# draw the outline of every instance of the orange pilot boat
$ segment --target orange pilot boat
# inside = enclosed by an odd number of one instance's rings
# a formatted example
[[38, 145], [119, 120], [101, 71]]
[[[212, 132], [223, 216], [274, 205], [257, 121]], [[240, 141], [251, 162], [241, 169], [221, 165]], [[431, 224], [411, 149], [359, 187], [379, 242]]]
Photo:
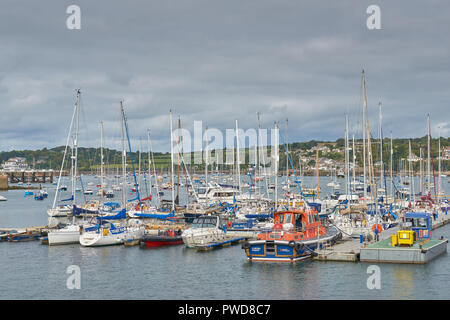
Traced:
[[318, 212], [313, 208], [303, 208], [301, 209], [275, 212], [274, 217], [274, 224], [272, 228], [269, 232], [263, 232], [258, 235], [256, 240], [246, 242], [241, 246], [245, 251], [247, 256], [250, 261], [269, 261], [294, 262], [306, 259], [312, 256], [314, 250], [326, 243], [331, 243], [338, 239], [341, 235], [340, 231], [334, 226], [325, 227], [320, 220]]

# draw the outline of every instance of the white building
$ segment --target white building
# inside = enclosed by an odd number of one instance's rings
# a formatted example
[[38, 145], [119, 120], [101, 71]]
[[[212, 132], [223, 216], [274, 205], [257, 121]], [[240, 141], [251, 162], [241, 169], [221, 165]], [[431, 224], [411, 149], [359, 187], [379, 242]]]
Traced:
[[17, 157], [13, 158], [8, 159], [10, 160], [5, 161], [3, 165], [2, 164], [2, 169], [5, 171], [25, 171], [30, 169], [27, 163], [26, 164], [26, 159], [21, 157]]

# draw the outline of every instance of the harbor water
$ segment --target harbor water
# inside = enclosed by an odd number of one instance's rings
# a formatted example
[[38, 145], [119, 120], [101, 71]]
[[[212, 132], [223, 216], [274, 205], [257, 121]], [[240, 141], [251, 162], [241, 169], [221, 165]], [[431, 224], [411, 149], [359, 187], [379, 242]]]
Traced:
[[[294, 264], [249, 262], [240, 244], [207, 252], [201, 252], [186, 248], [182, 245], [152, 249], [145, 249], [138, 247], [111, 246], [91, 248], [78, 245], [51, 246], [43, 245], [38, 241], [12, 243], [0, 242], [0, 299], [200, 299], [204, 300], [217, 299], [235, 300], [256, 299], [293, 299], [450, 299], [448, 284], [450, 277], [450, 257], [448, 252], [425, 265], [376, 264], [380, 269], [380, 288], [369, 289], [367, 282], [372, 273], [368, 273], [368, 263], [306, 261]], [[48, 184], [49, 198], [39, 202], [32, 197], [24, 197], [24, 190], [13, 190], [1, 192], [8, 200], [0, 203], [0, 228], [40, 226], [49, 224], [47, 210], [52, 204], [55, 186]], [[80, 289], [69, 289], [67, 282], [71, 274], [67, 272], [69, 266], [79, 266], [81, 278]], [[450, 238], [450, 225], [434, 230], [433, 238]], [[442, 183], [448, 195], [450, 190], [447, 179], [443, 179]], [[326, 185], [330, 177], [320, 177], [320, 183]], [[305, 181], [315, 184], [315, 177], [306, 177]]]

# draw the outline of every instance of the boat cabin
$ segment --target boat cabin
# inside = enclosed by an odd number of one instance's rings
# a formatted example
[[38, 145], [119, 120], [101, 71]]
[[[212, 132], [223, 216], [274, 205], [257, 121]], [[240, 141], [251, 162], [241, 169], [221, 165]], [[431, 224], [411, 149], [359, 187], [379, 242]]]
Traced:
[[215, 216], [207, 215], [203, 215], [199, 217], [194, 219], [190, 228], [220, 228], [221, 223], [219, 217]]
[[416, 233], [416, 239], [430, 239], [432, 232], [432, 214], [425, 212], [406, 212], [404, 218], [405, 216], [405, 222], [411, 225], [411, 229]]
[[274, 217], [274, 225], [271, 232], [258, 234], [258, 240], [272, 240], [279, 239], [277, 240], [295, 241], [308, 239], [317, 237], [318, 233], [323, 236], [326, 232], [326, 229], [322, 226], [318, 212], [313, 209], [308, 210], [295, 210], [275, 212]]

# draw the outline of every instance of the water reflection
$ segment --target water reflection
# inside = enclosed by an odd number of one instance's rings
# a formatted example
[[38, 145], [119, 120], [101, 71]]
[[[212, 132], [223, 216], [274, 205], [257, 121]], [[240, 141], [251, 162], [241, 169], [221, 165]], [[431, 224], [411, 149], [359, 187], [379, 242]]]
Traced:
[[414, 271], [412, 266], [403, 266], [405, 267], [396, 266], [392, 272], [392, 294], [391, 299], [412, 299], [413, 297], [414, 287], [415, 283], [414, 278]]

